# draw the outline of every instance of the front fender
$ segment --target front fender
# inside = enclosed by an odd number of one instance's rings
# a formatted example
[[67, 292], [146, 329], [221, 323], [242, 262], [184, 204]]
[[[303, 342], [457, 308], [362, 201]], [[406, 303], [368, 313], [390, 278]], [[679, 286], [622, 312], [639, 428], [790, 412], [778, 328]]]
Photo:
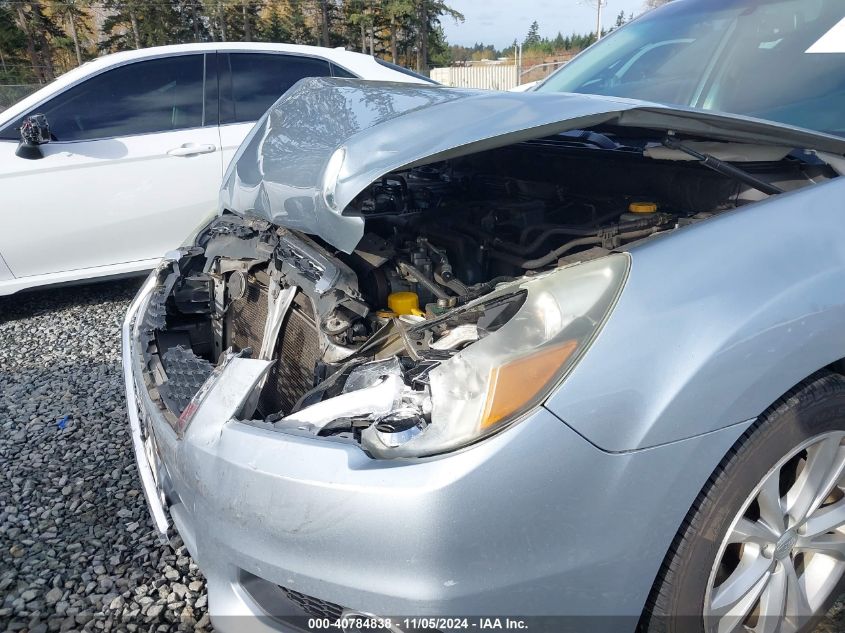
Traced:
[[845, 356], [845, 178], [776, 197], [684, 228], [631, 248], [632, 270], [617, 306], [599, 336], [571, 374], [552, 395], [546, 405], [574, 429], [606, 451], [623, 451], [644, 448], [698, 435], [755, 418], [792, 387], [816, 371]]

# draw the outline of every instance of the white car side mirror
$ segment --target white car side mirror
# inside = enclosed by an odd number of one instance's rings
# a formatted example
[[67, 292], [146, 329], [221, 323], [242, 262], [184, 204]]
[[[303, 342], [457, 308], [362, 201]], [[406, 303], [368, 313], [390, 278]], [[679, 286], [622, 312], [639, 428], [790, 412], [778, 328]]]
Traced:
[[49, 124], [45, 114], [34, 114], [24, 118], [20, 128], [21, 140], [15, 153], [19, 157], [27, 159], [38, 159], [43, 158], [43, 154], [40, 148], [41, 145], [48, 143], [51, 139]]

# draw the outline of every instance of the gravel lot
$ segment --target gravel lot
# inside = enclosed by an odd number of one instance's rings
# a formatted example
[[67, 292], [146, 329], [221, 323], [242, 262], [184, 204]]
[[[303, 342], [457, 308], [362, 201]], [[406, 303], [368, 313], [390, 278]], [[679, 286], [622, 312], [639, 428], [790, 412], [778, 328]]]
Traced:
[[[111, 630], [148, 631], [211, 630], [206, 612], [205, 582], [176, 534], [163, 546], [155, 537], [137, 477], [126, 420], [120, 361], [119, 327], [124, 313], [141, 280], [128, 281], [23, 294], [12, 298], [0, 298], [0, 631]], [[845, 632], [845, 609], [840, 602], [826, 617], [815, 633]]]
[[[120, 360], [120, 323], [141, 280], [22, 294], [13, 298], [0, 298], [0, 630], [123, 630], [166, 631], [210, 629], [206, 606], [205, 582], [176, 535], [164, 546], [155, 537], [136, 473], [126, 419]], [[68, 415], [72, 416], [61, 429], [57, 421]]]

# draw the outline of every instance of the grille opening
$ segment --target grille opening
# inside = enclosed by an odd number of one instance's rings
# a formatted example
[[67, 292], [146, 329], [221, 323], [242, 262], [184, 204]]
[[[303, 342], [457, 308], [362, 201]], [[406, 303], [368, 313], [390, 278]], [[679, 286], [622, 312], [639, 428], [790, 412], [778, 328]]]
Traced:
[[305, 631], [311, 631], [307, 625], [309, 618], [329, 619], [332, 623], [341, 618], [344, 610], [342, 606], [275, 584], [242, 570], [239, 573], [239, 583], [260, 608], [266, 616], [286, 625], [286, 630]]
[[279, 586], [279, 588], [286, 597], [300, 608], [311, 616], [319, 618], [327, 618], [333, 620], [340, 618], [343, 612], [343, 608], [337, 604], [304, 594], [285, 587]]
[[[319, 340], [314, 308], [309, 298], [303, 292], [298, 292], [282, 324], [274, 355], [274, 360], [258, 402], [258, 414], [262, 417], [275, 413], [289, 413], [302, 395], [315, 385], [315, 369], [320, 358]], [[228, 344], [238, 351], [250, 346], [256, 353], [261, 348], [264, 328], [267, 317], [267, 286], [254, 276], [250, 276], [242, 297], [232, 302], [227, 313], [226, 326]]]
[[[258, 617], [282, 624], [286, 632], [295, 633], [313, 633], [327, 630], [324, 624], [314, 628], [310, 627], [314, 619], [321, 621], [327, 619], [333, 623], [349, 618], [354, 619], [363, 612], [303, 593], [262, 578], [241, 569], [238, 573], [238, 582], [264, 615]], [[404, 628], [400, 630], [409, 633], [442, 633], [441, 629], [422, 627]], [[379, 614], [383, 617], [390, 617], [393, 621], [393, 630], [399, 631], [398, 622], [403, 616], [389, 616]], [[344, 630], [383, 631], [387, 629], [365, 625], [362, 629], [346, 629]], [[328, 630], [340, 630], [330, 626]]]

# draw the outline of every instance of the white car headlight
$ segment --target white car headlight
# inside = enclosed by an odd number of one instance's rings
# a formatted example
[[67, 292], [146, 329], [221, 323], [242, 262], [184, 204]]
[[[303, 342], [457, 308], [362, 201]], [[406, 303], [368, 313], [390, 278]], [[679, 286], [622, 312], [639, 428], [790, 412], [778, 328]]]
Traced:
[[[412, 433], [381, 432], [377, 424], [362, 435], [363, 446], [374, 456], [385, 458], [433, 455], [464, 446], [505, 428], [542, 402], [561, 381], [593, 340], [612, 309], [624, 285], [630, 265], [628, 254], [614, 254], [607, 257], [567, 267], [525, 281], [517, 287], [528, 294], [515, 315], [497, 330], [460, 351], [430, 372], [431, 406], [430, 423]], [[397, 437], [408, 439], [397, 443]]]

